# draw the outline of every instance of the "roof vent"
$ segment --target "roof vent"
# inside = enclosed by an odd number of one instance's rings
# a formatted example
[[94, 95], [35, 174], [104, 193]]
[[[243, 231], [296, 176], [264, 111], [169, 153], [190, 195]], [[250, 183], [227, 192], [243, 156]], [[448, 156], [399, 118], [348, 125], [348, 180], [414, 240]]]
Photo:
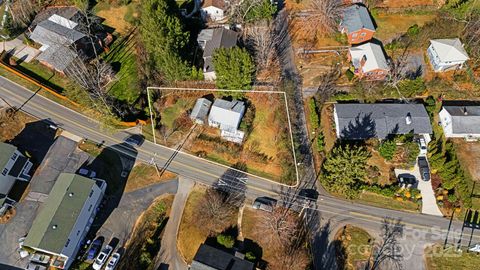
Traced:
[[72, 192], [71, 191], [68, 195], [69, 197], [73, 197], [74, 193]]
[[468, 112], [466, 107], [463, 107], [463, 113], [464, 115], [468, 115]]
[[52, 224], [52, 229], [55, 229], [53, 230], [57, 229], [57, 225], [55, 223], [53, 226]]
[[411, 115], [412, 114], [408, 113], [405, 120], [406, 120], [406, 124], [409, 125], [412, 123]]

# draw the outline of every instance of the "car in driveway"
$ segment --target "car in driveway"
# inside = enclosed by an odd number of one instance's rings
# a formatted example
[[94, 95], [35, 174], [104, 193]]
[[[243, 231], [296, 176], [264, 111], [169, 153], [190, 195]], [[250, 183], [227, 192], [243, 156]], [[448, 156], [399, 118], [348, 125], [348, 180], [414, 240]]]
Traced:
[[427, 159], [423, 156], [419, 156], [421, 157], [418, 157], [418, 161], [417, 161], [420, 172], [420, 173], [422, 180], [427, 181], [431, 180], [430, 179], [430, 171]]
[[96, 172], [92, 170], [84, 169], [86, 168], [82, 168], [80, 169], [79, 169], [78, 173], [83, 176], [90, 178], [95, 178], [96, 176]]
[[420, 152], [420, 155], [426, 155], [427, 153], [427, 146], [425, 138], [421, 137], [420, 137], [418, 141], [419, 148]]
[[267, 197], [259, 197], [257, 198], [256, 198], [252, 206], [253, 209], [262, 210], [268, 212], [272, 212], [275, 206], [276, 206], [277, 200]]
[[30, 261], [34, 263], [45, 264], [47, 264], [50, 260], [50, 256], [42, 254], [36, 253], [31, 256]]
[[417, 181], [415, 176], [411, 174], [405, 173], [403, 174], [399, 174], [398, 177], [398, 181], [400, 185], [401, 186], [406, 187], [410, 187], [416, 184], [416, 180]]
[[94, 240], [87, 253], [86, 260], [88, 260], [90, 261], [94, 259], [101, 247], [103, 243], [103, 239], [102, 238], [98, 238]]
[[115, 252], [109, 259], [106, 265], [105, 270], [114, 270], [116, 267], [120, 259], [120, 254], [117, 252]]
[[25, 269], [28, 270], [47, 270], [47, 267], [43, 265], [30, 262]]
[[101, 269], [103, 265], [104, 265], [113, 249], [111, 246], [107, 245], [98, 255], [95, 260], [92, 266], [93, 269], [97, 270]]

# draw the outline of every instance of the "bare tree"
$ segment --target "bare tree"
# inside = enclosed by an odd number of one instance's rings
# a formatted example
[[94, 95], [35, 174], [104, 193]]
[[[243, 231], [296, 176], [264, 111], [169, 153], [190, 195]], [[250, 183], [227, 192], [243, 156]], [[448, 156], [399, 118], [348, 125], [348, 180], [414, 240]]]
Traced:
[[480, 64], [480, 14], [476, 13], [472, 13], [468, 18], [464, 30], [464, 40], [469, 48], [474, 60], [474, 65]]
[[12, 20], [15, 24], [24, 27], [28, 26], [35, 15], [43, 6], [45, 4], [41, 1], [29, 0], [16, 0], [16, 1], [9, 3], [9, 9]]
[[332, 64], [328, 70], [320, 76], [320, 80], [317, 88], [315, 94], [316, 99], [322, 104], [328, 100], [337, 92], [337, 88], [336, 83], [341, 74], [341, 70], [340, 65]]
[[198, 208], [196, 214], [197, 219], [202, 226], [206, 226], [210, 231], [215, 232], [220, 232], [228, 226], [233, 216], [235, 215], [236, 207], [229, 203], [226, 199], [225, 194], [220, 191], [216, 190], [212, 188], [208, 188], [205, 195], [198, 204]]
[[342, 10], [342, 4], [343, 4], [341, 0], [312, 0], [310, 4], [310, 12], [307, 20], [305, 25], [311, 33], [323, 35], [328, 35], [336, 32], [338, 28], [338, 23], [341, 18]]
[[275, 53], [275, 46], [276, 42], [273, 30], [273, 24], [269, 24], [265, 22], [260, 22], [260, 23], [246, 27], [243, 33], [245, 42], [248, 48], [252, 50], [254, 54], [254, 58], [258, 69], [262, 70], [270, 66], [274, 59]]
[[230, 19], [235, 23], [240, 24], [245, 24], [247, 15], [251, 10], [251, 9], [260, 4], [265, 0], [232, 0], [234, 1], [230, 1], [229, 11], [230, 15]]
[[399, 238], [403, 237], [403, 225], [400, 220], [396, 220], [391, 218], [384, 218], [382, 225], [382, 230], [383, 234], [381, 243], [374, 247], [372, 254], [372, 260], [368, 261], [365, 267], [365, 270], [374, 270], [379, 269], [379, 267], [383, 265], [390, 269], [402, 269], [403, 256], [400, 252], [400, 247], [398, 241]]

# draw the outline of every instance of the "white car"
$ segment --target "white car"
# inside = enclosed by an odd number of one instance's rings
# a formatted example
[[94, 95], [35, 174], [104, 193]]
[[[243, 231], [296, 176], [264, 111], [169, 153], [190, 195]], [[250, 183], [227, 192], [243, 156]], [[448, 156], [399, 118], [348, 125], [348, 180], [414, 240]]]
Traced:
[[418, 142], [420, 150], [420, 155], [426, 155], [427, 153], [427, 147], [426, 142], [424, 138], [420, 138]]
[[120, 254], [116, 252], [110, 258], [106, 265], [105, 270], [114, 270], [116, 267], [120, 259]]
[[95, 178], [96, 176], [96, 172], [92, 170], [84, 169], [86, 168], [81, 168], [78, 173], [83, 176], [91, 178]]
[[98, 270], [102, 268], [113, 249], [111, 246], [107, 245], [98, 255], [95, 260], [92, 266], [94, 268], [92, 269]]

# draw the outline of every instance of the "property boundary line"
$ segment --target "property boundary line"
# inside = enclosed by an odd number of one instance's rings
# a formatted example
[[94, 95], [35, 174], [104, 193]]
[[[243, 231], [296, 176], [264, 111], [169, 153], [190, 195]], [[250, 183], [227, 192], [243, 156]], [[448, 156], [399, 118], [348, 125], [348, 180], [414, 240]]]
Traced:
[[[288, 185], [281, 183], [275, 181], [258, 175], [246, 172], [227, 166], [223, 164], [206, 159], [195, 156], [195, 155], [178, 150], [178, 152], [198, 158], [215, 164], [220, 165], [233, 170], [253, 176], [276, 183], [282, 185], [290, 187], [294, 187], [298, 186], [300, 182], [299, 177], [298, 165], [295, 150], [290, 114], [288, 106], [287, 94], [283, 91], [272, 91], [268, 90], [264, 91], [252, 90], [237, 90], [219, 89], [187, 88], [165, 87], [157, 87], [149, 86], [146, 91], [153, 90], [170, 90], [193, 91], [199, 91], [222, 92], [235, 92], [252, 93], [275, 94], [283, 94], [285, 102], [285, 107], [287, 116], [288, 128], [289, 129], [293, 158], [296, 175], [296, 181], [295, 185]], [[161, 145], [174, 151], [175, 149]], [[153, 130], [153, 121], [151, 124]], [[155, 139], [155, 132], [153, 135]], [[155, 142], [156, 146], [158, 144]]]

